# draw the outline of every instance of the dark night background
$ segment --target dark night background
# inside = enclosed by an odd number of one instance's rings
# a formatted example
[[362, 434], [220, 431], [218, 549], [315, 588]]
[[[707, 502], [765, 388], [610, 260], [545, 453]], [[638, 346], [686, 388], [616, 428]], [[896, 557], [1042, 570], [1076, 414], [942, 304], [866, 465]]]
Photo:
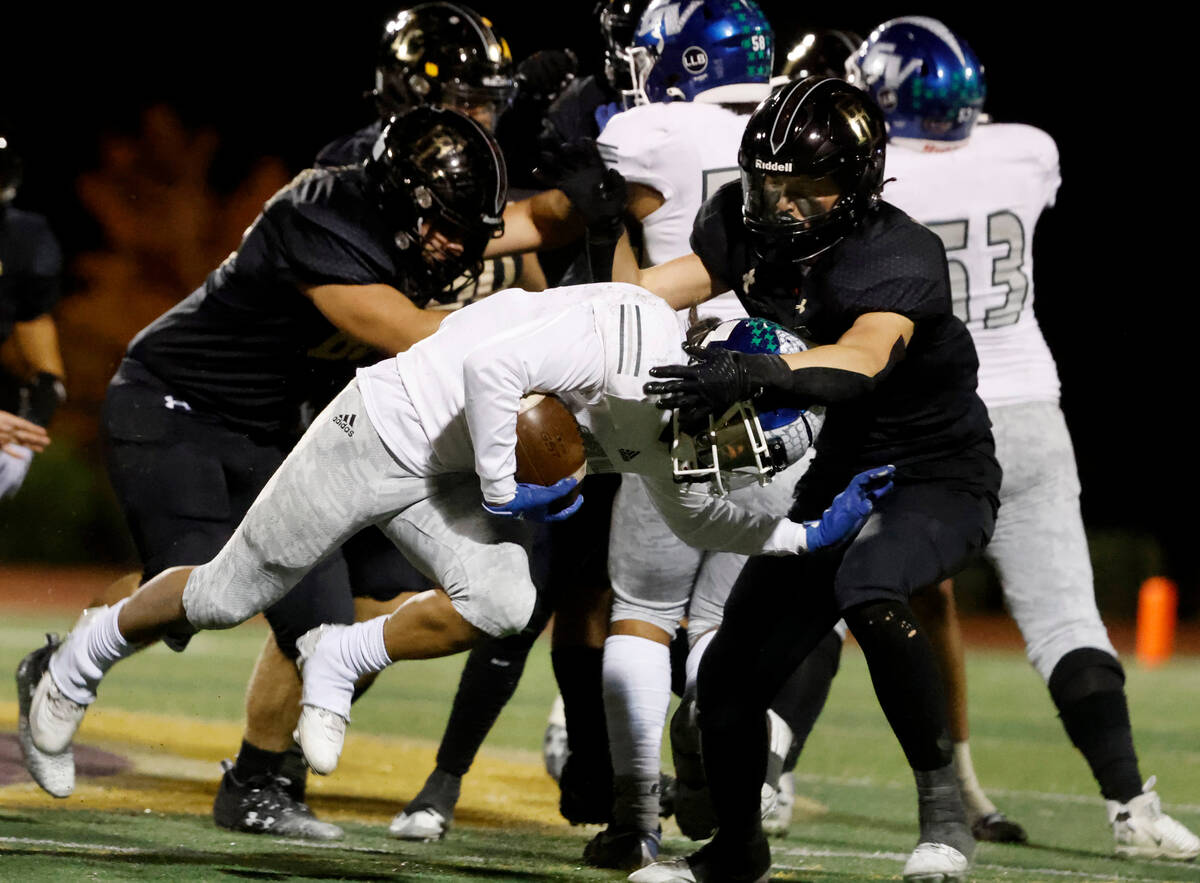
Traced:
[[[1171, 265], [1182, 251], [1176, 179], [1192, 181], [1185, 131], [1193, 114], [1160, 81], [1160, 44], [1125, 24], [1069, 16], [1052, 4], [819, 4], [760, 0], [777, 31], [777, 55], [809, 26], [846, 27], [865, 36], [875, 24], [899, 14], [936, 15], [971, 43], [987, 69], [988, 109], [996, 120], [1028, 122], [1049, 131], [1059, 144], [1064, 180], [1056, 208], [1042, 219], [1035, 244], [1037, 309], [1063, 379], [1063, 406], [1074, 436], [1082, 479], [1085, 520], [1092, 530], [1119, 529], [1153, 535], [1167, 552], [1166, 568], [1184, 588], [1185, 612], [1197, 608], [1197, 557], [1192, 546], [1190, 439], [1185, 424], [1191, 399], [1185, 362], [1195, 286]], [[363, 2], [309, 6], [244, 3], [146, 7], [92, 6], [80, 12], [53, 4], [6, 14], [0, 37], [0, 115], [26, 157], [26, 183], [17, 204], [49, 214], [69, 254], [92, 246], [100, 232], [75, 198], [75, 177], [95, 166], [101, 134], [134, 130], [144, 109], [158, 102], [173, 106], [187, 125], [215, 129], [222, 141], [209, 181], [213, 189], [230, 188], [261, 155], [280, 156], [292, 171], [303, 167], [321, 144], [370, 120], [372, 107], [360, 96], [372, 83], [374, 52], [382, 24], [402, 3]], [[543, 3], [482, 0], [475, 5], [507, 39], [518, 61], [538, 48], [572, 46], [589, 70], [599, 55], [592, 0]], [[63, 349], [87, 343], [68, 339]]]

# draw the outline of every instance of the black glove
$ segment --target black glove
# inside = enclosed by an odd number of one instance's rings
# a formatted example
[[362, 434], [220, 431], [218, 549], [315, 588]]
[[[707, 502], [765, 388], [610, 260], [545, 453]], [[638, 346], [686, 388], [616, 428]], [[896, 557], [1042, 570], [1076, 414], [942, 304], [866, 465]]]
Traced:
[[644, 385], [644, 393], [661, 397], [656, 407], [677, 410], [683, 430], [693, 433], [706, 427], [708, 416], [719, 416], [735, 403], [760, 397], [767, 389], [783, 391], [791, 389], [791, 370], [780, 356], [761, 354], [746, 354], [711, 345], [706, 347], [688, 344], [683, 349], [696, 360], [694, 364], [660, 366], [649, 369], [652, 377], [675, 378], [664, 382], [649, 382]]
[[535, 52], [517, 66], [515, 78], [520, 96], [524, 99], [549, 105], [576, 76], [578, 71], [578, 60], [572, 49], [551, 49]]
[[593, 139], [582, 138], [562, 144], [555, 154], [544, 153], [538, 170], [539, 176], [549, 184], [562, 190], [584, 220], [590, 234], [597, 236], [611, 236], [614, 242], [619, 237], [627, 197], [624, 177], [614, 169], [606, 169]]

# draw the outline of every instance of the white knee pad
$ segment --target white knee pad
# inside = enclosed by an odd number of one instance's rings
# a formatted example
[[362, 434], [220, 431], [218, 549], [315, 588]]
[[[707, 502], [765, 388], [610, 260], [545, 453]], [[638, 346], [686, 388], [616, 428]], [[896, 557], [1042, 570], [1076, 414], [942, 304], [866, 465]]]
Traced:
[[1110, 640], [1106, 629], [1098, 616], [1092, 621], [1082, 618], [1065, 621], [1056, 628], [1048, 629], [1031, 638], [1027, 644], [1027, 655], [1031, 663], [1045, 681], [1049, 683], [1050, 676], [1063, 657], [1075, 650], [1086, 648], [1098, 649], [1116, 658], [1118, 655]]
[[614, 594], [610, 622], [618, 622], [624, 620], [635, 620], [651, 624], [670, 634], [674, 634], [686, 611], [687, 596], [657, 600], [633, 597], [623, 591], [619, 584], [613, 583]]
[[[274, 585], [266, 578], [247, 582], [244, 578], [240, 581], [236, 578], [230, 556], [223, 550], [216, 559], [195, 569], [189, 576], [182, 597], [182, 604], [188, 622], [198, 630], [225, 629], [238, 625], [264, 610], [285, 594], [288, 589]], [[260, 571], [249, 571], [260, 576]]]
[[443, 585], [455, 609], [465, 620], [490, 636], [499, 637], [516, 634], [525, 628], [533, 614], [537, 595], [530, 573], [527, 552], [521, 544], [502, 542], [492, 546], [476, 547], [458, 559], [457, 564], [441, 574]]

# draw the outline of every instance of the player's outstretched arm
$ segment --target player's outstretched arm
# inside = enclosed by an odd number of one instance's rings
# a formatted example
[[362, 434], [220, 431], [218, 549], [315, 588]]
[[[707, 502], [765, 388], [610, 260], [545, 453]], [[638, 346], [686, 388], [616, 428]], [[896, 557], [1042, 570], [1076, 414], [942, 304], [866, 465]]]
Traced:
[[812, 552], [831, 547], [851, 539], [862, 527], [875, 508], [875, 503], [892, 490], [895, 467], [888, 465], [860, 473], [852, 478], [846, 489], [837, 495], [819, 520], [804, 522], [806, 551]]
[[433, 333], [448, 314], [446, 311], [421, 309], [401, 292], [389, 285], [378, 283], [359, 285], [330, 284], [311, 287], [303, 291], [334, 326], [383, 352], [392, 354], [404, 351], [417, 342]]
[[689, 365], [658, 366], [649, 370], [652, 376], [669, 379], [645, 384], [645, 393], [659, 396], [658, 408], [678, 410], [684, 425], [694, 425], [712, 414], [720, 414], [739, 401], [781, 397], [785, 402], [804, 405], [837, 403], [869, 393], [903, 356], [914, 327], [911, 320], [897, 313], [869, 313], [859, 317], [838, 342], [787, 355], [744, 354], [719, 347], [684, 347], [695, 361]]

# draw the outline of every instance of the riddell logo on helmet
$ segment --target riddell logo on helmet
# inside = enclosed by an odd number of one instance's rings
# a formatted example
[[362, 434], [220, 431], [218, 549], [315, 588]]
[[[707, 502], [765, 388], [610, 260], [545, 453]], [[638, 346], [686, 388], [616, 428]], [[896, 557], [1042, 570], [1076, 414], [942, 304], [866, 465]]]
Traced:
[[759, 170], [774, 172], [791, 172], [793, 164], [791, 161], [785, 162], [766, 161], [756, 158], [754, 162], [755, 168]]

